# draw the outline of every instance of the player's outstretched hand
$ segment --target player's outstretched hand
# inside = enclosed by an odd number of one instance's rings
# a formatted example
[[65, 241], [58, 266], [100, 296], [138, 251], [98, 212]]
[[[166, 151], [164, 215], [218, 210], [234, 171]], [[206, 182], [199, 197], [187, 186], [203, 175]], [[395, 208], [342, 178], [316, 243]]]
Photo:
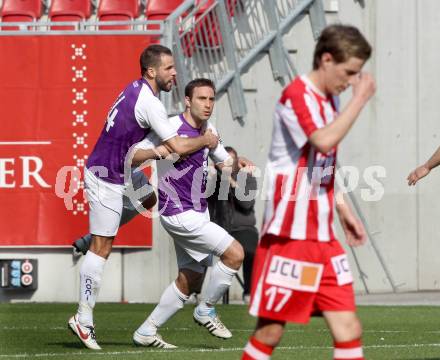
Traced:
[[430, 169], [425, 165], [423, 165], [418, 167], [409, 174], [407, 178], [409, 187], [410, 186], [413, 186], [422, 178], [428, 175], [430, 171]]
[[251, 161], [245, 157], [239, 156], [238, 159], [238, 165], [239, 169], [252, 174], [255, 169], [255, 164]]
[[353, 97], [359, 98], [366, 103], [374, 94], [376, 90], [376, 86], [375, 81], [371, 74], [365, 72], [361, 72], [355, 79], [352, 85], [353, 91]]
[[160, 145], [154, 149], [157, 154], [159, 158], [165, 158], [170, 155], [171, 152], [167, 146], [162, 144], [163, 145]]
[[209, 149], [213, 149], [217, 147], [219, 140], [218, 136], [217, 136], [213, 133], [211, 129], [207, 129], [203, 135], [205, 138], [207, 145], [207, 146]]
[[346, 243], [350, 246], [356, 247], [362, 245], [366, 242], [366, 232], [364, 227], [361, 221], [356, 218], [346, 203], [338, 204], [337, 207], [340, 222], [346, 237]]

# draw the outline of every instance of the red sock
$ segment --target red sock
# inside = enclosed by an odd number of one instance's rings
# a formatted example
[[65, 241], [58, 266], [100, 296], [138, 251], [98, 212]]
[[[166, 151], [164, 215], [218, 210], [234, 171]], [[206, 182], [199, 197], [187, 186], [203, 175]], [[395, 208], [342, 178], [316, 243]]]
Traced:
[[362, 344], [360, 339], [344, 342], [334, 342], [334, 360], [365, 360], [363, 356]]
[[269, 360], [274, 349], [273, 347], [262, 343], [253, 337], [251, 337], [249, 341], [246, 345], [241, 359], [244, 360]]

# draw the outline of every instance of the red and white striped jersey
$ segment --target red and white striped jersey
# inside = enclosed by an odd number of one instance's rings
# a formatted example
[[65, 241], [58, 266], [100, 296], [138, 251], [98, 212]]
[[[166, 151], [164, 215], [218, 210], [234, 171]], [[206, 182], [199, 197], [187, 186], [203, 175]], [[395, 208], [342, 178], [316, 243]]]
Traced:
[[308, 137], [316, 130], [332, 122], [336, 115], [336, 99], [330, 96], [326, 96], [304, 75], [297, 78], [285, 88], [275, 110], [272, 139], [266, 171], [265, 186], [266, 205], [263, 226], [263, 234], [271, 234], [297, 240], [328, 241], [335, 239], [334, 226], [334, 175], [336, 160], [336, 147], [326, 154], [318, 152], [308, 141]]

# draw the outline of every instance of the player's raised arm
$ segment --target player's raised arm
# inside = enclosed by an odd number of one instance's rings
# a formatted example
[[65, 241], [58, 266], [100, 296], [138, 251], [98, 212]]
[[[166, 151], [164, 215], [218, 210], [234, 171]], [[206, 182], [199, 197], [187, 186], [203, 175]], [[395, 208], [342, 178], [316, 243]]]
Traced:
[[[359, 115], [361, 111], [368, 101], [375, 94], [375, 82], [372, 76], [367, 73], [350, 73], [347, 75], [351, 76], [350, 83], [353, 88], [353, 96], [345, 108], [333, 122], [328, 125], [314, 131], [309, 138], [309, 142], [322, 153], [326, 153], [338, 144], [345, 136]], [[346, 70], [350, 72], [354, 70]]]
[[218, 143], [218, 138], [209, 128], [204, 134], [198, 137], [194, 138], [187, 138], [176, 136], [163, 142], [168, 148], [171, 152], [175, 152], [179, 155], [185, 155], [190, 154], [202, 148], [207, 147], [210, 149], [216, 148]]
[[[159, 138], [160, 142], [164, 143], [170, 152], [176, 153], [181, 156], [190, 154], [204, 147], [215, 148], [218, 142], [218, 138], [208, 131], [195, 138], [182, 138], [177, 135], [176, 130], [171, 124], [164, 106], [157, 96], [160, 91], [170, 91], [175, 80], [176, 73], [172, 54], [168, 53], [150, 61], [145, 61], [142, 67], [142, 73], [151, 90], [151, 93], [147, 101], [137, 101], [135, 109], [135, 114], [138, 124], [143, 128], [151, 128]], [[146, 157], [152, 154], [144, 154]]]
[[204, 147], [215, 148], [218, 142], [218, 138], [211, 131], [207, 131], [204, 135], [194, 138], [187, 138], [176, 136], [166, 141], [162, 144], [157, 146], [158, 147], [151, 146], [151, 148], [140, 148], [138, 147], [133, 150], [133, 156], [131, 160], [131, 166], [138, 166], [144, 162], [150, 160], [162, 159], [166, 157], [171, 153], [176, 153], [180, 156], [190, 154]]
[[[218, 143], [218, 137], [208, 130], [198, 137], [192, 138], [181, 137], [177, 135], [175, 129], [171, 124], [163, 104], [158, 99], [154, 102], [154, 106], [144, 107], [143, 112], [139, 114], [140, 122], [152, 128], [159, 138], [167, 148], [169, 152], [176, 153], [180, 156], [190, 154], [202, 148], [207, 147], [211, 149], [215, 148]], [[141, 118], [145, 116], [145, 120]]]
[[409, 174], [407, 178], [409, 186], [414, 185], [422, 178], [428, 175], [432, 169], [440, 165], [440, 146], [436, 151], [426, 163], [420, 166], [415, 169]]

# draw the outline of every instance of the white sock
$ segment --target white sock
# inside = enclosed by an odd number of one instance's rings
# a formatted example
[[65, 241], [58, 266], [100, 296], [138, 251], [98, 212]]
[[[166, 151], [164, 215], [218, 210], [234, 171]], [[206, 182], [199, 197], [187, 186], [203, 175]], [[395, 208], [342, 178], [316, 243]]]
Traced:
[[177, 287], [174, 281], [165, 289], [162, 295], [158, 304], [153, 311], [141, 326], [136, 331], [141, 334], [146, 336], [155, 335], [157, 331], [157, 328], [161, 327], [164, 323], [170, 319], [174, 314], [184, 306], [184, 302], [188, 300], [189, 296], [182, 293]]
[[93, 326], [93, 310], [100, 288], [102, 275], [106, 261], [107, 260], [88, 250], [80, 269], [80, 300], [78, 310], [79, 321], [81, 325], [88, 326]]
[[222, 262], [218, 261], [213, 267], [211, 271], [209, 282], [204, 293], [202, 297], [203, 301], [201, 301], [197, 308], [198, 313], [201, 315], [207, 315], [212, 308], [219, 300], [232, 284], [232, 279], [238, 271], [228, 267]]

